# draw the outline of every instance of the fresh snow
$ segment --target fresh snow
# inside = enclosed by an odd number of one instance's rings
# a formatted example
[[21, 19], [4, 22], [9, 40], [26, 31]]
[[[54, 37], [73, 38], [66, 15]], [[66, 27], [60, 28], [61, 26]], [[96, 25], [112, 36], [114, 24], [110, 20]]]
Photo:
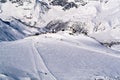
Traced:
[[105, 47], [93, 39], [83, 35], [70, 35], [65, 32], [66, 33], [61, 34], [61, 31], [60, 33], [54, 34], [51, 33], [38, 36], [35, 36], [16, 41], [10, 42], [1, 42], [0, 45], [0, 70], [1, 76], [0, 78], [7, 79], [11, 78], [13, 80], [19, 79], [20, 80], [35, 80], [33, 79], [40, 80], [78, 80], [78, 79], [82, 80], [86, 80], [103, 79], [107, 80], [111, 79], [112, 80], [119, 77], [120, 71], [119, 66], [120, 68], [120, 57], [119, 52]]
[[[113, 36], [115, 33], [115, 35], [117, 34], [113, 31], [117, 31], [113, 29], [117, 28], [118, 29], [120, 25], [119, 21], [120, 15], [119, 17], [120, 11], [120, 7], [119, 0], [107, 0], [95, 1], [92, 0], [88, 1], [86, 5], [84, 6], [78, 5], [78, 8], [72, 8], [68, 10], [62, 10], [63, 7], [59, 6], [55, 6], [49, 5], [49, 1], [50, 2], [52, 1], [44, 0], [38, 1], [32, 0], [31, 3], [26, 2], [25, 1], [23, 6], [18, 6], [17, 2], [12, 4], [10, 1], [1, 4], [1, 8], [3, 11], [4, 12], [0, 13], [0, 18], [1, 18], [6, 21], [11, 21], [12, 16], [13, 17], [17, 19], [19, 19], [29, 25], [41, 28], [45, 27], [50, 21], [61, 20], [65, 22], [81, 22], [86, 24], [85, 26], [91, 35], [89, 36], [96, 38], [97, 40], [101, 40], [100, 39], [96, 37], [96, 32], [100, 34], [101, 36], [105, 36], [102, 34], [104, 33], [108, 34], [108, 36]], [[41, 1], [45, 2], [49, 7], [51, 9], [46, 10], [45, 5], [44, 7], [41, 3]], [[114, 37], [112, 37], [116, 39], [117, 38], [115, 37], [120, 38], [118, 33], [118, 35]], [[109, 42], [108, 37], [103, 40], [105, 40], [108, 42]], [[70, 2], [75, 2], [72, 0], [67, 0]], [[111, 32], [112, 30], [112, 33], [110, 34], [107, 33]]]
[[[1, 72], [3, 76], [4, 75], [8, 77], [12, 77], [14, 80], [18, 79], [19, 80], [41, 80], [43, 78], [46, 80], [46, 79], [51, 80], [55, 80], [55, 79], [51, 74], [46, 67], [46, 66], [43, 61], [40, 55], [36, 49], [34, 45], [34, 44], [31, 39], [29, 40], [25, 40], [5, 43], [0, 43], [0, 74]], [[1, 76], [0, 79], [2, 79]], [[7, 45], [4, 44], [9, 44]], [[27, 78], [29, 79], [26, 79]]]
[[[18, 3], [12, 3], [9, 1], [0, 4], [0, 80], [120, 80], [120, 44], [113, 45], [109, 47], [105, 47], [102, 43], [120, 42], [120, 15], [120, 0], [92, 0], [88, 0], [86, 5], [83, 6], [78, 3], [75, 4], [78, 4], [78, 8], [73, 7], [68, 10], [63, 11], [63, 6], [54, 6], [49, 4], [52, 0], [30, 0], [31, 3], [24, 1], [24, 5], [20, 6]], [[82, 24], [84, 24], [82, 27], [88, 30], [88, 35], [78, 34], [74, 34], [73, 32], [70, 36], [70, 32], [71, 33], [69, 29], [64, 31], [59, 31], [56, 33], [49, 33], [44, 30], [47, 24], [52, 21], [59, 21], [64, 22], [70, 22], [66, 27], [71, 27], [78, 23], [82, 23], [78, 25], [81, 27]], [[68, 2], [75, 2], [74, 0], [68, 0]], [[41, 1], [44, 2], [45, 5], [42, 4]], [[53, 29], [57, 24], [54, 26], [53, 24]], [[49, 7], [48, 9], [46, 5]]]

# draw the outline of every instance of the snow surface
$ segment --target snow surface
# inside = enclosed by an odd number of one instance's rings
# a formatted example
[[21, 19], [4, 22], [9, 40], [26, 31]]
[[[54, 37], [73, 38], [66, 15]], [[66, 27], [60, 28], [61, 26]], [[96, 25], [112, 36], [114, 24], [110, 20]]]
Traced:
[[51, 33], [38, 36], [35, 36], [16, 41], [10, 42], [1, 42], [0, 45], [0, 79], [5, 80], [3, 79], [14, 80], [18, 80], [16, 79], [23, 80], [79, 80], [92, 80], [96, 79], [113, 80], [113, 79], [118, 80], [115, 78], [119, 78], [120, 71], [119, 66], [120, 68], [120, 52], [105, 47], [93, 39], [83, 35], [70, 35], [65, 32], [59, 32], [61, 33], [53, 34]]
[[[41, 4], [40, 1], [32, 0], [32, 2], [30, 3], [25, 2], [23, 6], [20, 6], [16, 3], [13, 4], [9, 1], [5, 3], [0, 4], [2, 12], [0, 14], [0, 80], [120, 80], [120, 45], [114, 45], [109, 48], [102, 45], [98, 42], [106, 43], [115, 42], [120, 42], [120, 14], [120, 0], [108, 0], [94, 1], [90, 1], [84, 6], [78, 5], [78, 8], [72, 8], [68, 10], [64, 11], [62, 6], [55, 6], [49, 5], [49, 0], [41, 0], [47, 3], [50, 8], [46, 10]], [[56, 21], [60, 20], [64, 22], [70, 22], [70, 26], [77, 22], [85, 23], [84, 28], [88, 30], [88, 35], [86, 36], [81, 34], [77, 34], [69, 35], [69, 31], [60, 31], [57, 33], [48, 33], [37, 36], [32, 36], [35, 34], [40, 34], [38, 29], [43, 28], [51, 21]], [[69, 0], [70, 2], [74, 0]], [[21, 39], [23, 40], [16, 40]]]
[[[15, 80], [44, 80], [41, 78], [44, 78], [46, 80], [55, 80], [55, 79], [50, 73], [46, 67], [40, 55], [37, 51], [34, 45], [34, 44], [31, 39], [29, 40], [16, 41], [14, 42], [0, 43], [0, 72], [1, 74], [14, 79]], [[0, 79], [2, 79], [3, 80], [1, 76]]]

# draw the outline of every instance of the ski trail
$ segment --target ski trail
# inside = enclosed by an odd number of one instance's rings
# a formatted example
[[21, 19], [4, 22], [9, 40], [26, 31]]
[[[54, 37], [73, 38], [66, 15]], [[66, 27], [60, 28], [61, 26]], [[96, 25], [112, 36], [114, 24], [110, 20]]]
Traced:
[[[57, 80], [48, 69], [46, 65], [45, 64], [45, 63], [42, 58], [40, 54], [35, 46], [35, 43], [37, 43], [32, 40], [32, 47], [36, 54], [36, 56], [38, 60], [36, 62], [35, 60], [37, 71], [38, 69], [38, 73], [41, 80]], [[40, 62], [37, 62], [38, 61]]]

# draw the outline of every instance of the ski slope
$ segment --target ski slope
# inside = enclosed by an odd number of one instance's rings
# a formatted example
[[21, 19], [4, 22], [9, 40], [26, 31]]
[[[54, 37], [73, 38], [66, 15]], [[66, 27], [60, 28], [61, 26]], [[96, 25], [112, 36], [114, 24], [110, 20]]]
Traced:
[[[55, 79], [50, 73], [46, 67], [46, 66], [43, 61], [40, 55], [36, 50], [36, 47], [35, 49], [33, 42], [32, 44], [32, 40], [22, 40], [22, 41], [8, 42], [7, 43], [9, 45], [5, 45], [6, 43], [1, 43], [0, 46], [0, 73], [3, 75], [7, 76], [9, 78], [14, 78], [11, 80], [42, 80], [40, 79], [44, 80], [42, 78], [50, 80], [55, 80]], [[9, 80], [9, 79], [1, 77], [0, 78], [0, 79], [5, 80]]]
[[[120, 15], [120, 0], [108, 0], [94, 1], [90, 1], [84, 6], [80, 5], [80, 3], [75, 2], [78, 6], [78, 8], [73, 7], [69, 9], [64, 11], [62, 6], [58, 6], [48, 5], [52, 0], [31, 0], [31, 2], [23, 1], [24, 5], [21, 6], [17, 3], [11, 3], [9, 0], [5, 3], [0, 4], [1, 9], [0, 10], [0, 67], [0, 80], [120, 80], [120, 45], [114, 45], [109, 48], [102, 45], [98, 42], [107, 43], [116, 42], [120, 42]], [[53, 22], [50, 27], [51, 29], [58, 28], [59, 23], [54, 23], [58, 21], [69, 23], [65, 28], [65, 31], [59, 31], [56, 33], [51, 33], [44, 31], [44, 27], [45, 28], [49, 22]], [[66, 27], [71, 28], [75, 27], [74, 25], [81, 27], [79, 28], [84, 28], [88, 31], [88, 35], [86, 36], [82, 34], [77, 34], [71, 33], [70, 29], [66, 29]], [[68, 2], [74, 2], [74, 0], [68, 0]], [[45, 34], [40, 34], [40, 32], [45, 32]], [[76, 25], [76, 23], [80, 23], [78, 24]], [[94, 39], [90, 38], [93, 37]]]
[[0, 79], [5, 80], [89, 80], [99, 79], [108, 80], [117, 80], [117, 78], [119, 78], [120, 71], [119, 66], [120, 68], [120, 52], [105, 47], [101, 45], [96, 41], [93, 39], [83, 35], [70, 35], [62, 32], [55, 34], [49, 33], [38, 36], [34, 36], [20, 40], [9, 42], [1, 42], [0, 45]]

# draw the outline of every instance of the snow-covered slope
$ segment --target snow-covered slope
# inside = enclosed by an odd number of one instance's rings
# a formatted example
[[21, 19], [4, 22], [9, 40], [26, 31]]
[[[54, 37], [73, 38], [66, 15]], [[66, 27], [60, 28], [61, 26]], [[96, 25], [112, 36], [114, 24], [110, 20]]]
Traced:
[[59, 33], [55, 34], [46, 34], [38, 36], [30, 37], [22, 40], [11, 42], [1, 42], [0, 45], [0, 79], [5, 80], [5, 79], [12, 80], [79, 80], [77, 79], [84, 80], [97, 80], [101, 79], [106, 80], [119, 80], [120, 68], [119, 70], [120, 64], [120, 52], [112, 50], [101, 45], [96, 41], [90, 38], [83, 35], [75, 36], [64, 33], [64, 34]]
[[31, 40], [33, 39], [28, 39], [30, 40], [13, 41], [15, 42], [0, 43], [0, 79], [3, 80], [56, 80], [54, 76], [52, 76], [52, 75], [47, 68], [42, 59], [42, 58], [36, 49], [33, 41]]
[[12, 19], [14, 20], [8, 21], [3, 21], [1, 18], [0, 20], [0, 41], [14, 41], [12, 40], [22, 39], [28, 36], [33, 35], [38, 32], [38, 29], [34, 28], [33, 28], [30, 26], [25, 25], [25, 24], [18, 20]]
[[[119, 80], [120, 78], [120, 38], [120, 32], [119, 34], [120, 28], [120, 0], [99, 0], [101, 1], [93, 0], [84, 1], [78, 0], [24, 0], [26, 1], [20, 0], [9, 0], [5, 1], [5, 2], [1, 0], [0, 7], [0, 80]], [[108, 48], [100, 44], [102, 44], [109, 46]], [[16, 40], [21, 39], [23, 40]]]

